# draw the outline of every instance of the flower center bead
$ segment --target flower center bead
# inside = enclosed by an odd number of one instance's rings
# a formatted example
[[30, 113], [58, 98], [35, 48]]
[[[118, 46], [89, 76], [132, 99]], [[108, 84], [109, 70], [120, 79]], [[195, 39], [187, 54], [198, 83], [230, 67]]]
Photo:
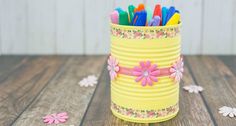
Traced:
[[147, 77], [149, 75], [148, 71], [144, 71], [143, 74], [143, 76]]

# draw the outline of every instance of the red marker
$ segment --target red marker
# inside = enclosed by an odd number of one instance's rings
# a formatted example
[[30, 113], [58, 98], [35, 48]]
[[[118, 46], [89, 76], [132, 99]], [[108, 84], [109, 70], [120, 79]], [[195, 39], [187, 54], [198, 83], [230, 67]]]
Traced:
[[[153, 14], [153, 17], [157, 16], [161, 17], [159, 18], [162, 19], [162, 14], [161, 5], [159, 4], [158, 3], [155, 7]], [[161, 22], [163, 21], [159, 21]], [[161, 24], [160, 23], [160, 25], [161, 25]]]

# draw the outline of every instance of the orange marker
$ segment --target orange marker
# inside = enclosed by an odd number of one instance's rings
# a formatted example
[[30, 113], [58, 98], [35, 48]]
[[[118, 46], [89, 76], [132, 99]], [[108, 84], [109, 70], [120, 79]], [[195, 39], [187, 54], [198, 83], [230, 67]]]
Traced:
[[139, 4], [137, 8], [135, 8], [134, 13], [140, 11], [144, 10], [145, 9], [145, 5], [143, 4]]

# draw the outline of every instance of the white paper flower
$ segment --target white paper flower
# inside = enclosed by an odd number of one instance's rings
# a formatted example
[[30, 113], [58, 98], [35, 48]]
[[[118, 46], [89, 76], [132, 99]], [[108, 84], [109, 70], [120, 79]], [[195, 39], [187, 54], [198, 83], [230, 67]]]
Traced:
[[186, 90], [190, 93], [198, 93], [204, 90], [203, 89], [201, 86], [193, 85], [188, 85], [190, 86], [185, 86], [182, 88]]
[[220, 108], [219, 109], [219, 113], [220, 113], [224, 114], [222, 115], [226, 117], [227, 116], [232, 117], [236, 117], [236, 108], [226, 107], [228, 106], [224, 106]]
[[90, 75], [87, 77], [82, 79], [78, 84], [82, 87], [95, 86], [93, 85], [97, 84], [98, 80], [97, 82], [98, 78], [94, 75]]

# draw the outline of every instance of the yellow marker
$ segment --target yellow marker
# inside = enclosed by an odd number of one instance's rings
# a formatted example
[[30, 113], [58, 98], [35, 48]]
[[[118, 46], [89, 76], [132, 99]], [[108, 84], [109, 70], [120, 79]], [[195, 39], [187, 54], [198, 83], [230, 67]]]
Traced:
[[175, 25], [179, 23], [180, 19], [180, 14], [179, 13], [175, 13], [170, 19], [167, 23], [166, 25]]

